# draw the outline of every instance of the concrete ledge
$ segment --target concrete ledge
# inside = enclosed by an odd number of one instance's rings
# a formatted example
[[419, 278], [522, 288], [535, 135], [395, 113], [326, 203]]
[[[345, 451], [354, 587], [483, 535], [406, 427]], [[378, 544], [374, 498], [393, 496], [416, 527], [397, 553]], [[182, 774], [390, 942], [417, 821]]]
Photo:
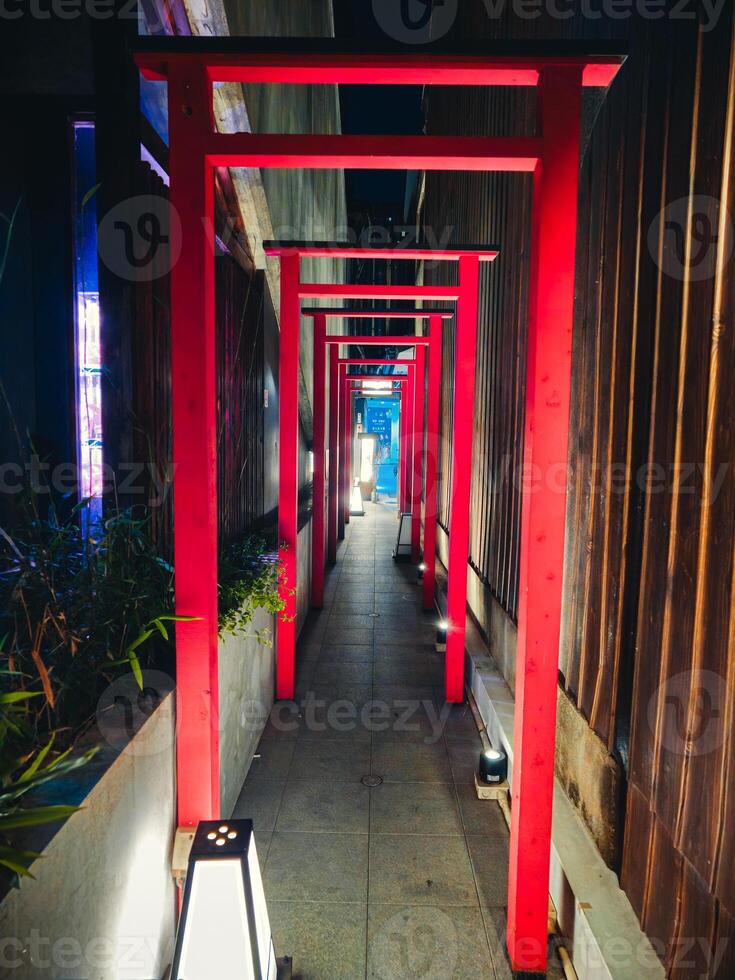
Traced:
[[[606, 866], [587, 829], [557, 780], [555, 781], [550, 887], [550, 894], [556, 906], [562, 933], [569, 941], [569, 949], [579, 980], [663, 980], [665, 972], [650, 941], [642, 931], [628, 898], [620, 888], [615, 874]], [[512, 778], [513, 750], [514, 699], [474, 623], [468, 618], [466, 652], [466, 682], [474, 696], [492, 744], [503, 747], [509, 759], [509, 778]]]

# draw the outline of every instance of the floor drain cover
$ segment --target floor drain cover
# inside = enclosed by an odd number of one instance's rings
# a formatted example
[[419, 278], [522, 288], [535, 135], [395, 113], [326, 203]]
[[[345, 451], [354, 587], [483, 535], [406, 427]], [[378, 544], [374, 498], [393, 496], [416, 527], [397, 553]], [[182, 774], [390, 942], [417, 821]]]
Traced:
[[383, 781], [382, 777], [376, 775], [370, 774], [362, 777], [361, 782], [364, 785], [368, 787], [376, 787], [382, 785]]

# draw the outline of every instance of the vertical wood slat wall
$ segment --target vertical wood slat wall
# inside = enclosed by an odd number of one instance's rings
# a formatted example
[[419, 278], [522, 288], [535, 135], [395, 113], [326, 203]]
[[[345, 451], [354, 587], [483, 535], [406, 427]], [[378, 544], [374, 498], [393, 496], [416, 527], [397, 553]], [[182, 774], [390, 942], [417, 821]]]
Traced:
[[[264, 347], [265, 305], [269, 300], [263, 274], [254, 272], [251, 277], [229, 255], [215, 258], [217, 401], [217, 470], [219, 511], [218, 518], [220, 545], [243, 533], [264, 516]], [[134, 326], [134, 425], [136, 462], [156, 471], [156, 481], [146, 478], [146, 497], [140, 501], [148, 504], [154, 538], [162, 554], [170, 559], [173, 553], [173, 506], [172, 477], [170, 284], [168, 275], [149, 283], [139, 283], [136, 292], [136, 318]], [[140, 192], [167, 197], [166, 185], [145, 165], [140, 165]], [[164, 494], [159, 494], [156, 485], [164, 482]]]
[[[516, 614], [518, 581], [518, 545], [525, 352], [525, 324], [530, 228], [531, 179], [528, 175], [428, 172], [422, 226], [428, 240], [456, 242], [503, 242], [498, 260], [481, 266], [477, 388], [475, 410], [470, 563], [476, 573], [514, 619]], [[498, 135], [509, 134], [520, 121], [521, 135], [533, 134], [533, 99], [520, 90], [446, 88], [429, 100], [429, 132], [448, 134], [488, 131]], [[450, 496], [452, 404], [455, 334], [452, 320], [444, 325], [441, 430], [439, 469], [439, 524], [448, 530]], [[424, 263], [425, 282], [440, 285], [456, 280], [456, 268], [450, 263]]]
[[[726, 5], [714, 30], [702, 31], [688, 19], [621, 22], [617, 33], [629, 33], [630, 57], [597, 118], [581, 172], [564, 592], [560, 666], [565, 691], [628, 775], [621, 881], [646, 931], [656, 941], [670, 977], [735, 976], [735, 591], [733, 544], [735, 536], [735, 325], [733, 321], [733, 124], [735, 84], [731, 7]], [[511, 618], [516, 612], [519, 484], [508, 480], [500, 461], [520, 461], [527, 249], [527, 191], [520, 177], [428, 173], [423, 222], [435, 232], [452, 224], [454, 240], [497, 240], [502, 257], [483, 274], [480, 318], [470, 563]], [[524, 96], [440, 88], [429, 93], [429, 131], [502, 135], [512, 124], [520, 134], [531, 122]], [[515, 22], [516, 36], [600, 36], [601, 29], [578, 18], [571, 23]], [[496, 34], [479, 1], [461, 8], [456, 32], [474, 38]], [[447, 330], [442, 417], [443, 433], [451, 433], [452, 335]], [[451, 445], [442, 439], [440, 522], [447, 527]], [[706, 270], [685, 282], [680, 261]], [[518, 115], [514, 125], [502, 110], [505, 101]], [[437, 271], [427, 270], [426, 282], [440, 282]], [[715, 971], [713, 954], [723, 954]]]

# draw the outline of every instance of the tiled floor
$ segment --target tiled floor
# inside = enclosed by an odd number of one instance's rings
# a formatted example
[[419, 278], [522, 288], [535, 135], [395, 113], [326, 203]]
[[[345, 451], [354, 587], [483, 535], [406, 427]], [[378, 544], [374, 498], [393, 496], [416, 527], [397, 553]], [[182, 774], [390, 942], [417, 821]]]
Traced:
[[[477, 801], [471, 784], [481, 745], [469, 707], [444, 705], [442, 689], [442, 658], [434, 651], [434, 616], [422, 614], [415, 569], [392, 562], [397, 523], [393, 509], [367, 504], [365, 518], [353, 518], [337, 564], [328, 578], [326, 608], [306, 625], [299, 648], [296, 703], [276, 705], [234, 814], [254, 820], [277, 953], [293, 955], [295, 976], [304, 980], [499, 978], [511, 977], [503, 948], [508, 838], [507, 828], [497, 804]], [[364, 785], [367, 776], [382, 780], [378, 786]]]

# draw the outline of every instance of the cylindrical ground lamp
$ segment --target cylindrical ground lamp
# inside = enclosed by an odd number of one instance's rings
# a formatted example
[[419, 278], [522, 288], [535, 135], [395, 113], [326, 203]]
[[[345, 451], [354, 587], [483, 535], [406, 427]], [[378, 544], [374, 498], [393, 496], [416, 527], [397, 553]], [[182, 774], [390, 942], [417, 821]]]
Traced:
[[497, 785], [507, 780], [508, 766], [507, 756], [502, 751], [492, 748], [490, 748], [481, 752], [479, 764], [479, 779], [481, 783], [488, 785]]

